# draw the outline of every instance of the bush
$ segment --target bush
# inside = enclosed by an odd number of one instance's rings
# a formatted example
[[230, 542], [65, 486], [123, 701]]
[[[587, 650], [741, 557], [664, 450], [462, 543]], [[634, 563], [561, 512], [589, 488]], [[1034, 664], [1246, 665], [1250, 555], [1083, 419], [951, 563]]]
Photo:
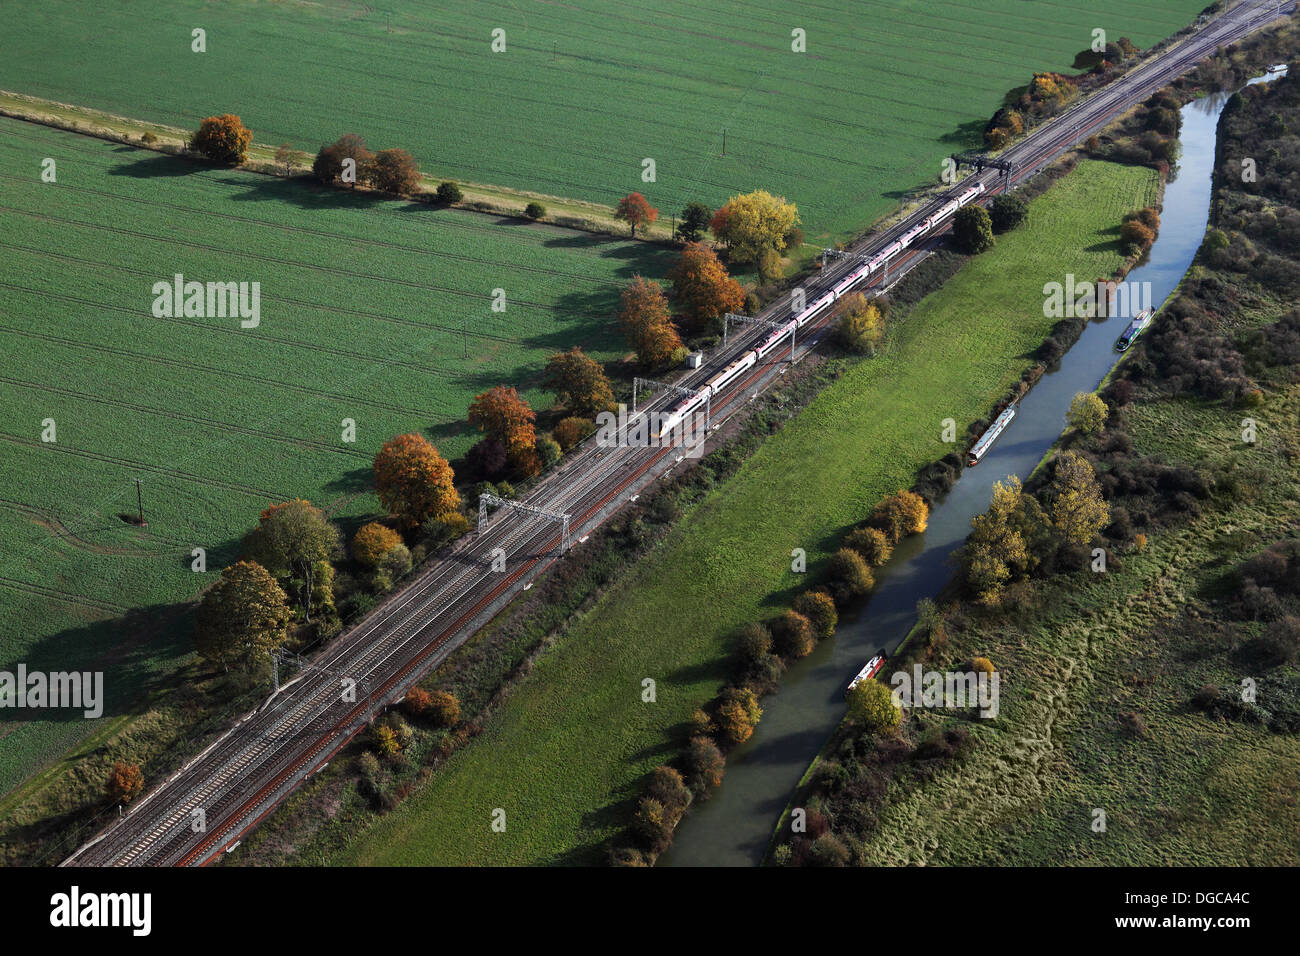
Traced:
[[805, 592], [797, 597], [793, 605], [793, 610], [806, 618], [810, 623], [817, 639], [824, 639], [834, 634], [838, 621], [838, 616], [834, 601], [824, 590], [817, 589]]
[[776, 619], [771, 626], [774, 647], [777, 653], [791, 659], [799, 659], [810, 653], [814, 645], [813, 628], [808, 618], [794, 610], [789, 610]]
[[463, 200], [463, 194], [460, 188], [455, 182], [450, 181], [446, 181], [439, 184], [436, 190], [436, 195], [439, 201], [448, 205], [453, 205]]
[[870, 570], [864, 559], [856, 551], [843, 547], [829, 560], [827, 568], [830, 590], [837, 604], [841, 606], [871, 591], [874, 586], [874, 579]]
[[430, 718], [436, 726], [446, 728], [454, 727], [460, 720], [460, 707], [457, 698], [449, 692], [440, 690], [433, 692], [430, 696], [430, 702], [427, 712]]
[[351, 548], [353, 558], [359, 563], [368, 568], [375, 568], [385, 555], [402, 544], [402, 538], [397, 532], [378, 522], [369, 522], [361, 527], [354, 535]]
[[988, 211], [977, 205], [968, 205], [958, 210], [953, 218], [953, 233], [954, 239], [960, 249], [968, 254], [975, 255], [992, 248], [995, 243], [991, 219]]
[[540, 435], [535, 442], [535, 448], [543, 468], [550, 468], [558, 462], [562, 454], [561, 447], [553, 437], [546, 435]]
[[810, 845], [807, 857], [807, 865], [817, 867], [842, 867], [848, 865], [850, 857], [849, 850], [842, 840], [832, 832], [826, 832], [817, 837]]
[[972, 669], [985, 674], [992, 675], [995, 671], [994, 665], [987, 657], [975, 657], [972, 663]]
[[892, 545], [884, 532], [874, 526], [854, 529], [845, 539], [844, 545], [860, 554], [869, 566], [878, 567], [886, 563], [892, 554]]
[[416, 718], [420, 717], [427, 713], [432, 703], [432, 698], [429, 692], [419, 687], [413, 687], [407, 693], [403, 702], [403, 706], [407, 713]]
[[469, 527], [469, 521], [464, 515], [458, 512], [454, 512], [444, 516], [427, 520], [421, 526], [421, 534], [426, 549], [434, 549], [449, 541], [456, 539], [466, 532]]
[[378, 570], [388, 575], [390, 579], [397, 580], [410, 572], [412, 565], [412, 557], [410, 551], [404, 544], [398, 543], [383, 555], [378, 564]]
[[595, 431], [595, 425], [590, 419], [574, 416], [563, 418], [553, 429], [552, 434], [562, 450], [567, 451], [583, 438]]
[[529, 219], [535, 221], [543, 218], [546, 214], [546, 210], [544, 206], [536, 202], [529, 202], [524, 209], [524, 215]]

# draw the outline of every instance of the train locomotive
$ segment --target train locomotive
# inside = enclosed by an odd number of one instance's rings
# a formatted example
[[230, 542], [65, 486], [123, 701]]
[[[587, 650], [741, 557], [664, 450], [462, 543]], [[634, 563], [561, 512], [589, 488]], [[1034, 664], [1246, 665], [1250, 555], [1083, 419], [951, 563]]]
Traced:
[[755, 348], [748, 350], [709, 381], [694, 395], [680, 402], [661, 418], [653, 435], [657, 439], [668, 434], [690, 415], [705, 406], [706, 396], [715, 396], [774, 350], [797, 329], [802, 328], [861, 280], [883, 269], [890, 259], [933, 231], [958, 210], [978, 198], [985, 190], [984, 183], [976, 183], [959, 194], [869, 259], [857, 266], [833, 286], [772, 332]]

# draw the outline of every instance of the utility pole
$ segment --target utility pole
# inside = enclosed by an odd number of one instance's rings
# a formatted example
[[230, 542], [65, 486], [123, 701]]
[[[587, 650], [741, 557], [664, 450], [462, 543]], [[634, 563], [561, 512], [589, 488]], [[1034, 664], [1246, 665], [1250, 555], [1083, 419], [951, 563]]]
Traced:
[[727, 131], [725, 127], [722, 130], [723, 137], [722, 144], [722, 156], [725, 157], [726, 153], [726, 135]]
[[137, 477], [135, 480], [137, 485], [138, 519], [139, 526], [144, 527], [146, 523], [143, 516], [142, 499], [142, 479]]

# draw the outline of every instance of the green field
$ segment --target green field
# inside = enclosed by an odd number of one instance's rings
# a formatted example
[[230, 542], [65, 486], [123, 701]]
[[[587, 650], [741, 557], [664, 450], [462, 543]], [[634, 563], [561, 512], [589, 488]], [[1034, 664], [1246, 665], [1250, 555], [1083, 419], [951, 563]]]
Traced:
[[[0, 350], [8, 360], [0, 371], [0, 540], [0, 665], [104, 670], [113, 714], [188, 652], [187, 629], [171, 613], [236, 555], [238, 540], [270, 502], [308, 497], [345, 525], [380, 509], [369, 489], [371, 457], [396, 432], [423, 431], [451, 458], [463, 453], [474, 438], [462, 423], [471, 396], [502, 381], [517, 384], [536, 406], [550, 403], [536, 385], [547, 354], [578, 343], [603, 360], [623, 351], [613, 317], [619, 286], [634, 273], [662, 274], [668, 253], [655, 247], [411, 203], [375, 200], [257, 175], [221, 170], [19, 122], [0, 119]], [[152, 285], [177, 273], [196, 280], [261, 282], [261, 325], [247, 330], [232, 318], [154, 318]], [[0, 793], [88, 731], [85, 720], [1, 724]], [[117, 517], [136, 510], [136, 478], [141, 476], [148, 529], [132, 528]], [[192, 548], [207, 549], [208, 576], [190, 571]], [[46, 156], [57, 161], [57, 184], [42, 183], [38, 174]], [[494, 288], [506, 289], [506, 312], [491, 311]], [[343, 419], [356, 421], [356, 442], [342, 442]], [[41, 441], [44, 420], [56, 421], [56, 442]]]
[[[791, 548], [807, 548], [812, 572], [848, 526], [863, 519], [882, 497], [912, 483], [917, 469], [952, 450], [940, 440], [939, 422], [950, 416], [963, 426], [982, 415], [1020, 377], [1028, 355], [1050, 331], [1052, 320], [1043, 318], [1042, 285], [1065, 275], [1107, 276], [1121, 264], [1115, 230], [1124, 213], [1155, 201], [1159, 183], [1153, 170], [1086, 161], [1031, 205], [1029, 224], [1005, 236], [893, 327], [883, 355], [854, 365], [689, 515], [656, 553], [642, 561], [551, 649], [475, 740], [451, 757], [424, 788], [362, 838], [336, 862], [350, 864], [526, 864], [594, 861], [597, 845], [623, 824], [610, 806], [625, 799], [641, 776], [670, 756], [673, 733], [720, 685], [728, 635], [739, 624], [771, 615], [766, 598], [803, 582], [788, 566]], [[658, 679], [658, 704], [642, 704], [639, 682], [648, 675]], [[507, 811], [507, 832], [489, 830], [489, 813], [498, 806]]]
[[[637, 188], [668, 216], [692, 199], [719, 205], [730, 194], [761, 186], [798, 203], [811, 241], [853, 233], [895, 204], [900, 193], [937, 176], [942, 156], [978, 143], [984, 121], [1036, 70], [1068, 70], [1097, 27], [1146, 47], [1190, 23], [1206, 0], [958, 0], [942, 3], [883, 0], [868, 5], [722, 0], [704, 7], [681, 0], [581, 0], [560, 4], [506, 0], [423, 4], [398, 0], [381, 6], [331, 0], [312, 3], [182, 0], [161, 7], [115, 0], [88, 5], [71, 0], [54, 0], [7, 11], [0, 47], [0, 88], [188, 128], [209, 113], [237, 112], [265, 144], [291, 143], [310, 152], [346, 131], [359, 132], [377, 147], [402, 146], [438, 175], [608, 203]], [[207, 53], [191, 52], [192, 29], [206, 29]], [[807, 53], [791, 51], [794, 29], [806, 30]], [[645, 157], [657, 163], [655, 183], [641, 180]], [[494, 29], [505, 30], [506, 51], [491, 52]]]

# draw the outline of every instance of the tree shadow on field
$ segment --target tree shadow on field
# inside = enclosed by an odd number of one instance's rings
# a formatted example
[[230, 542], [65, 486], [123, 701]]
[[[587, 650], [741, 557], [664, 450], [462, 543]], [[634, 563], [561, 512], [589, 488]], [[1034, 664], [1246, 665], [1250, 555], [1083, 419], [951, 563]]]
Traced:
[[987, 120], [973, 120], [958, 125], [955, 129], [939, 137], [939, 142], [949, 145], [969, 149], [978, 149], [983, 147], [983, 133], [987, 124]]
[[[42, 637], [21, 656], [28, 673], [85, 672], [103, 673], [103, 718], [143, 713], [152, 694], [174, 684], [176, 670], [192, 650], [191, 636], [193, 603], [185, 602], [155, 604], [130, 610], [119, 616], [91, 621]], [[3, 719], [19, 723], [70, 724], [85, 721], [84, 708], [45, 708], [37, 709], [6, 709]], [[216, 578], [211, 572], [201, 576], [208, 584]], [[3, 670], [14, 671], [16, 661], [7, 663]]]
[[261, 176], [234, 175], [218, 180], [223, 184], [242, 190], [229, 197], [236, 202], [261, 202], [265, 201], [288, 203], [307, 210], [350, 210], [365, 211], [392, 200], [380, 194], [325, 186], [308, 177], [301, 176], [288, 178]]
[[369, 467], [359, 467], [346, 472], [324, 484], [322, 491], [336, 496], [357, 494], [370, 490], [373, 480], [373, 470]]
[[[144, 179], [166, 177], [181, 177], [209, 168], [193, 161], [164, 154], [150, 154], [144, 158], [113, 167], [109, 171], [109, 175]], [[133, 154], [138, 155], [139, 150], [130, 150]]]

